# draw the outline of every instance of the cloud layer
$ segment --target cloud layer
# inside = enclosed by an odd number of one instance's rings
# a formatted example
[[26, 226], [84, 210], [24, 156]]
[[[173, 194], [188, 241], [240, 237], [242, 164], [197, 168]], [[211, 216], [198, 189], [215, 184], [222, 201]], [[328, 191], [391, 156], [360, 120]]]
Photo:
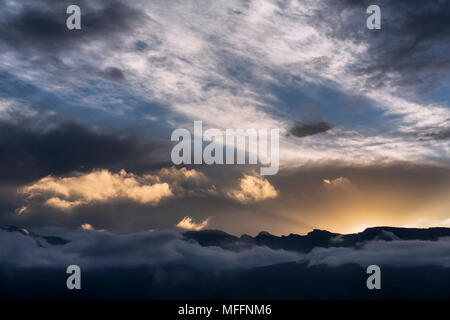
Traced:
[[201, 246], [193, 240], [186, 241], [180, 233], [173, 231], [151, 231], [128, 234], [115, 234], [107, 231], [99, 232], [87, 227], [75, 232], [53, 228], [51, 232], [71, 241], [62, 245], [51, 245], [36, 241], [26, 232], [12, 232], [0, 231], [0, 238], [4, 247], [0, 252], [0, 260], [2, 265], [13, 265], [17, 268], [66, 266], [72, 264], [76, 264], [83, 268], [147, 266], [154, 267], [190, 267], [200, 270], [221, 270], [244, 269], [290, 262], [306, 263], [310, 265], [326, 265], [334, 267], [352, 263], [365, 267], [372, 264], [383, 266], [412, 267], [427, 266], [438, 266], [450, 268], [450, 239], [444, 238], [433, 241], [403, 240], [399, 239], [390, 241], [375, 240], [363, 243], [358, 248], [314, 248], [308, 255], [282, 250], [276, 250], [261, 246], [248, 247], [236, 252], [217, 247]]
[[351, 248], [338, 248], [334, 247], [328, 248], [315, 248], [300, 261], [306, 262], [310, 265], [316, 265], [323, 264], [331, 266], [337, 266], [350, 263], [356, 263], [362, 266], [366, 266], [374, 264], [382, 266], [385, 265], [401, 267], [440, 266], [450, 268], [450, 238], [442, 238], [437, 241], [404, 241], [400, 240], [386, 241], [373, 241], [363, 244], [359, 249]]
[[201, 270], [220, 270], [248, 268], [269, 265], [297, 260], [301, 255], [283, 250], [273, 250], [266, 247], [257, 247], [241, 252], [232, 252], [216, 247], [201, 247], [198, 243], [184, 240], [181, 234], [173, 231], [150, 231], [124, 235], [114, 234], [106, 231], [102, 232], [93, 231], [86, 227], [85, 230], [76, 232], [64, 233], [64, 237], [72, 241], [63, 246], [40, 246], [31, 238], [21, 233], [0, 231], [0, 237], [5, 250], [0, 251], [0, 260], [2, 264], [20, 267], [43, 267], [66, 266], [72, 264], [76, 264], [83, 268], [114, 267], [145, 266], [157, 267], [178, 266], [192, 267]]
[[[30, 227], [55, 224], [76, 228], [87, 221], [99, 228], [125, 232], [172, 227], [188, 216], [200, 223], [210, 217], [209, 226], [233, 232], [257, 232], [263, 229], [276, 233], [305, 232], [317, 226], [335, 231], [358, 231], [369, 225], [441, 224], [448, 220], [449, 118], [449, 2], [379, 1], [382, 11], [382, 30], [368, 30], [365, 25], [369, 0], [317, 1], [238, 0], [220, 1], [77, 1], [82, 11], [82, 30], [68, 31], [65, 24], [67, 2], [55, 0], [0, 0], [0, 82], [0, 222]], [[205, 128], [280, 128], [280, 173], [266, 180], [251, 173], [249, 167], [205, 166], [183, 169], [170, 167], [170, 133], [176, 128], [191, 128], [193, 120], [202, 120]], [[349, 189], [338, 183], [339, 177], [346, 177], [358, 193], [328, 191]], [[76, 190], [75, 183], [92, 192]], [[121, 168], [127, 172], [124, 178], [120, 174]], [[26, 193], [16, 192], [25, 186]]]
[[[407, 1], [381, 2], [383, 21], [381, 32], [368, 30], [365, 25], [367, 1], [343, 1], [330, 4], [326, 1], [252, 1], [204, 2], [201, 13], [193, 3], [179, 4], [113, 1], [81, 1], [84, 28], [79, 32], [71, 33], [64, 28], [64, 4], [56, 1], [44, 1], [39, 4], [29, 1], [5, 1], [0, 40], [5, 52], [0, 61], [0, 66], [17, 82], [13, 87], [32, 85], [39, 94], [28, 97], [38, 105], [52, 100], [47, 96], [49, 91], [72, 103], [51, 110], [57, 112], [71, 110], [86, 121], [91, 121], [89, 114], [80, 116], [83, 109], [102, 110], [109, 116], [128, 121], [142, 119], [154, 125], [156, 119], [172, 127], [179, 127], [202, 119], [207, 127], [278, 128], [307, 139], [281, 139], [282, 167], [329, 159], [364, 164], [387, 160], [432, 161], [444, 162], [449, 157], [446, 145], [449, 113], [446, 92], [449, 67], [447, 41], [449, 13], [447, 2], [420, 4]], [[330, 122], [298, 124], [289, 130], [292, 118], [306, 103], [317, 106]], [[407, 138], [414, 134], [425, 135], [427, 140]], [[438, 90], [431, 96], [420, 96], [426, 90]], [[19, 95], [12, 88], [3, 93], [10, 96]]]

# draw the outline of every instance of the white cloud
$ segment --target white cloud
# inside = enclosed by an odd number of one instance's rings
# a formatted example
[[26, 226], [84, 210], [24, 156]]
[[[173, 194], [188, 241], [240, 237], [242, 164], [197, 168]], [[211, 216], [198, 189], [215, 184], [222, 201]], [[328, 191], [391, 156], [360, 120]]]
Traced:
[[[364, 75], [356, 76], [352, 70], [367, 58], [369, 46], [364, 43], [330, 37], [326, 32], [346, 14], [328, 16], [327, 22], [311, 24], [316, 13], [327, 14], [329, 7], [328, 1], [287, 1], [281, 6], [277, 0], [255, 0], [246, 2], [231, 0], [231, 1], [202, 2], [202, 10], [193, 2], [179, 2], [175, 5], [166, 1], [135, 1], [132, 5], [149, 17], [113, 50], [107, 40], [83, 44], [75, 53], [67, 52], [60, 59], [75, 71], [81, 64], [94, 65], [104, 69], [112, 65], [127, 71], [127, 88], [137, 96], [161, 102], [177, 113], [186, 116], [191, 120], [203, 120], [207, 127], [230, 128], [279, 128], [283, 131], [287, 126], [287, 118], [280, 115], [279, 102], [268, 88], [289, 85], [305, 90], [305, 83], [327, 87], [354, 96], [364, 97], [386, 116], [399, 116], [394, 120], [387, 120], [401, 132], [407, 133], [429, 126], [438, 126], [450, 117], [449, 109], [443, 105], [413, 101], [414, 97], [404, 98], [397, 87], [367, 90], [363, 85], [368, 77]], [[401, 136], [393, 136], [387, 133], [375, 133], [330, 140], [328, 136], [311, 137], [294, 141], [282, 137], [280, 144], [280, 166], [302, 165], [310, 161], [344, 160], [363, 164], [392, 160], [413, 161], [434, 158], [437, 152], [447, 159], [449, 155], [448, 145], [444, 141], [431, 144], [408, 140]], [[10, 69], [19, 79], [26, 79], [42, 89], [62, 94], [68, 94], [82, 106], [96, 108], [114, 104], [128, 107], [117, 93], [115, 87], [98, 83], [100, 95], [85, 95], [75, 91], [86, 83], [85, 77], [65, 79], [67, 85], [62, 85], [61, 80], [56, 74], [6, 52], [0, 59], [0, 66]], [[137, 52], [131, 49], [138, 40], [148, 44], [149, 49]], [[104, 107], [105, 111], [121, 114], [124, 110]], [[177, 126], [184, 125], [174, 121], [170, 115], [164, 120]], [[68, 93], [66, 88], [76, 88]]]
[[20, 115], [22, 117], [31, 117], [36, 116], [37, 112], [25, 105], [18, 104], [18, 103], [13, 100], [7, 99], [0, 99], [0, 120], [2, 120], [15, 121], [16, 115]]

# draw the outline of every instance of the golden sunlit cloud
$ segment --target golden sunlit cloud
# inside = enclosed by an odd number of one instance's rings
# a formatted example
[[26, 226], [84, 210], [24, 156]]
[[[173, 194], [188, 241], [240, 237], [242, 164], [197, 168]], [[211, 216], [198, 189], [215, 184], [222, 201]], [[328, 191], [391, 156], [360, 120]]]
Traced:
[[78, 200], [73, 201], [69, 201], [62, 199], [58, 197], [53, 197], [45, 201], [45, 205], [63, 210], [69, 210], [73, 208], [82, 204], [83, 204], [83, 202]]
[[69, 210], [81, 205], [96, 202], [104, 202], [112, 199], [125, 198], [143, 204], [157, 205], [162, 199], [174, 196], [168, 183], [154, 183], [156, 177], [150, 176], [139, 176], [122, 170], [118, 173], [112, 173], [107, 170], [98, 170], [85, 174], [80, 174], [76, 176], [59, 178], [50, 176], [43, 178], [35, 183], [24, 187], [20, 191], [25, 194], [30, 198], [39, 196], [48, 198], [44, 203], [49, 206], [64, 210]]
[[240, 180], [239, 188], [235, 190], [228, 192], [228, 196], [238, 201], [243, 203], [256, 202], [268, 199], [276, 198], [279, 193], [270, 183], [266, 178], [258, 174], [250, 175], [245, 174]]
[[16, 214], [20, 216], [21, 215], [29, 208], [27, 206], [23, 206], [21, 207], [16, 209], [15, 212]]
[[192, 169], [169, 167], [171, 168], [163, 168], [155, 174], [156, 179], [155, 182], [159, 182], [163, 181], [169, 183], [171, 190], [176, 197], [191, 196], [203, 197], [205, 196], [217, 194], [216, 188], [206, 176], [202, 172]]
[[194, 230], [196, 231], [204, 229], [208, 224], [209, 220], [209, 218], [200, 223], [196, 223], [191, 217], [187, 216], [186, 215], [176, 226], [176, 227], [188, 230]]
[[106, 230], [102, 229], [95, 229], [92, 225], [88, 223], [85, 223], [81, 225], [81, 229], [88, 231], [93, 231], [102, 232]]
[[200, 172], [194, 169], [189, 170], [185, 168], [182, 168], [178, 169], [174, 167], [169, 167], [171, 168], [163, 168], [159, 171], [158, 176], [166, 178], [177, 179], [185, 180], [188, 179], [204, 179], [206, 178], [203, 173]]
[[325, 179], [322, 180], [324, 186], [328, 188], [348, 188], [352, 187], [352, 184], [348, 178], [342, 177], [340, 177], [333, 180]]
[[91, 231], [95, 230], [92, 226], [91, 224], [85, 223], [86, 224], [82, 224], [81, 227], [83, 230], [87, 230]]

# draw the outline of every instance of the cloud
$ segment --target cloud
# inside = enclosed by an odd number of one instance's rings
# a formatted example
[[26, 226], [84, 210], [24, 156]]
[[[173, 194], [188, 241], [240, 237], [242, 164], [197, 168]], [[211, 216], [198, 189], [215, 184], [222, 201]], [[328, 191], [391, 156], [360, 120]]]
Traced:
[[189, 179], [196, 180], [205, 179], [205, 175], [202, 173], [194, 169], [188, 170], [190, 169], [182, 168], [178, 169], [173, 166], [169, 168], [162, 168], [159, 172], [159, 176], [164, 178], [168, 178], [172, 180], [182, 180]]
[[102, 229], [95, 229], [91, 224], [87, 223], [83, 223], [80, 227], [82, 230], [91, 231], [103, 232], [106, 230]]
[[[419, 87], [426, 90], [435, 88], [450, 70], [449, 47], [444, 45], [450, 40], [449, 34], [450, 26], [450, 11], [447, 1], [423, 2], [412, 2], [404, 0], [396, 1], [381, 1], [380, 5], [382, 12], [382, 30], [373, 32], [364, 28], [364, 19], [361, 19], [361, 13], [370, 5], [370, 1], [355, 1], [350, 0], [338, 2], [329, 7], [331, 19], [334, 17], [342, 21], [330, 21], [336, 27], [326, 30], [329, 34], [338, 39], [345, 39], [360, 42], [364, 41], [368, 48], [365, 55], [354, 69], [357, 75], [362, 75], [366, 77], [364, 83], [369, 88], [392, 86], [409, 87]], [[341, 19], [343, 13], [347, 19]]]
[[21, 215], [29, 208], [27, 206], [23, 206], [21, 207], [16, 209], [15, 212], [16, 214], [20, 216]]
[[126, 81], [125, 76], [122, 70], [118, 68], [114, 67], [107, 67], [101, 74], [107, 79], [109, 79], [115, 81], [121, 82], [122, 81]]
[[446, 140], [450, 138], [450, 128], [448, 127], [446, 128], [439, 128], [436, 130], [430, 133], [426, 134], [426, 136], [436, 140]]
[[403, 267], [418, 266], [439, 266], [450, 267], [450, 238], [442, 238], [436, 241], [424, 241], [416, 240], [404, 241], [400, 240], [384, 241], [372, 241], [364, 244], [359, 248], [336, 247], [326, 248], [315, 248], [301, 260], [311, 265], [325, 264], [331, 266], [337, 266], [349, 263], [356, 263], [362, 266], [366, 266], [374, 264], [382, 266], [386, 265]]
[[186, 216], [175, 226], [182, 229], [190, 230], [194, 230], [196, 231], [201, 230], [207, 227], [209, 222], [209, 218], [204, 220], [203, 222], [199, 223], [194, 222], [194, 221], [191, 217], [187, 216]]
[[136, 174], [127, 172], [122, 169], [117, 174], [106, 169], [96, 169], [88, 173], [76, 172], [68, 176], [47, 176], [20, 188], [18, 192], [26, 197], [27, 204], [16, 210], [17, 214], [23, 214], [28, 209], [32, 210], [33, 204], [42, 203], [47, 206], [61, 210], [72, 210], [83, 205], [90, 205], [110, 202], [118, 199], [127, 200], [142, 205], [150, 205], [154, 206], [164, 199], [169, 198], [194, 197], [204, 197], [217, 194], [215, 187], [204, 174], [194, 169], [169, 167], [160, 169], [151, 174]]
[[217, 247], [203, 247], [194, 241], [186, 241], [180, 233], [172, 231], [163, 231], [141, 232], [129, 234], [115, 234], [107, 231], [101, 232], [85, 232], [81, 230], [74, 232], [60, 229], [51, 231], [60, 233], [71, 242], [64, 245], [40, 247], [32, 238], [17, 232], [5, 232], [0, 230], [0, 240], [5, 250], [0, 251], [0, 264], [13, 265], [18, 268], [23, 267], [49, 267], [66, 266], [74, 263], [84, 268], [143, 266], [159, 267], [182, 266], [190, 267], [201, 270], [216, 270], [245, 269], [260, 266], [265, 266], [279, 263], [295, 261], [300, 258], [300, 254], [283, 250], [275, 250], [264, 247], [256, 247], [239, 252], [233, 252]]
[[22, 118], [27, 119], [36, 116], [37, 112], [25, 105], [18, 104], [12, 99], [0, 99], [0, 121], [16, 123], [17, 118]]
[[[160, 167], [167, 164], [170, 159], [170, 143], [159, 141], [155, 139], [149, 140], [132, 133], [121, 130], [113, 130], [99, 127], [95, 128], [75, 122], [49, 116], [14, 116], [8, 113], [13, 118], [6, 120], [0, 119], [0, 147], [3, 155], [0, 162], [0, 177], [2, 181], [15, 182], [27, 182], [49, 175], [58, 175], [67, 174], [76, 170], [88, 171], [98, 168], [117, 170], [124, 168], [135, 169]], [[20, 110], [27, 110], [21, 106]]]
[[122, 169], [119, 173], [112, 173], [107, 170], [97, 170], [90, 173], [75, 175], [77, 176], [59, 178], [50, 176], [43, 178], [36, 182], [22, 188], [20, 191], [25, 194], [30, 198], [52, 196], [45, 201], [46, 205], [64, 210], [68, 210], [81, 205], [96, 202], [103, 202], [114, 199], [128, 199], [143, 204], [157, 205], [162, 199], [173, 196], [171, 189], [167, 183], [152, 183], [154, 177], [137, 176]]
[[[80, 200], [74, 200], [70, 201], [62, 199], [58, 197], [52, 197], [45, 201], [45, 205], [63, 210], [69, 210], [80, 205], [88, 203]], [[28, 192], [23, 192], [26, 193]]]
[[173, 192], [178, 196], [185, 196], [206, 197], [216, 195], [218, 194], [216, 187], [210, 179], [202, 172], [194, 169], [178, 168], [173, 166], [168, 168], [163, 168], [155, 173], [159, 180], [169, 183]]
[[239, 188], [232, 190], [227, 193], [229, 197], [243, 203], [259, 202], [268, 199], [272, 199], [277, 197], [279, 193], [270, 183], [266, 178], [260, 175], [256, 174], [250, 175], [248, 174], [244, 174], [244, 177], [240, 179]]
[[338, 189], [347, 189], [352, 188], [352, 184], [350, 180], [348, 178], [342, 177], [338, 177], [338, 178], [331, 180], [327, 179], [323, 179], [323, 186], [327, 188]]
[[[48, 1], [41, 5], [26, 0], [5, 2], [3, 36], [6, 52], [2, 57], [0, 64], [10, 74], [46, 92], [54, 92], [68, 101], [76, 100], [78, 105], [95, 109], [102, 108], [105, 112], [133, 120], [143, 112], [140, 105], [129, 106], [130, 98], [145, 97], [161, 103], [170, 116], [147, 114], [140, 119], [159, 118], [176, 127], [188, 120], [203, 120], [207, 126], [226, 128], [231, 124], [238, 128], [285, 128], [291, 119], [278, 113], [278, 106], [294, 111], [299, 101], [314, 99], [326, 106], [332, 122], [344, 118], [328, 92], [337, 92], [338, 96], [362, 97], [371, 112], [390, 129], [376, 128], [371, 134], [349, 135], [330, 141], [329, 136], [316, 134], [309, 139], [281, 140], [281, 167], [305, 164], [309, 161], [340, 160], [361, 164], [390, 160], [434, 160], [439, 152], [444, 161], [447, 157], [445, 143], [430, 145], [423, 141], [411, 141], [396, 133], [439, 123], [449, 115], [447, 108], [441, 102], [428, 102], [401, 91], [404, 80], [413, 79], [424, 81], [445, 76], [448, 63], [447, 32], [430, 32], [435, 26], [447, 31], [447, 7], [443, 4], [411, 4], [405, 1], [383, 2], [383, 32], [372, 32], [365, 27], [365, 1], [339, 1], [331, 5], [326, 1], [281, 3], [276, 1], [218, 2], [206, 7], [200, 13], [192, 3], [176, 7], [160, 0], [151, 4], [142, 1], [132, 3], [92, 1], [82, 3], [86, 28], [79, 33], [60, 34], [65, 22], [52, 12], [64, 8], [59, 2]], [[316, 124], [298, 128], [300, 135], [321, 132], [328, 126]], [[367, 121], [353, 116], [348, 127], [341, 126], [342, 130], [352, 133]], [[45, 25], [51, 21], [59, 22], [62, 28]], [[63, 113], [73, 105], [62, 104]], [[36, 19], [47, 23], [40, 24], [32, 19], [37, 10]], [[394, 59], [389, 59], [390, 51], [396, 51]], [[421, 75], [408, 76], [417, 70]], [[126, 75], [126, 81], [119, 81], [122, 75]], [[24, 62], [23, 56], [34, 57]], [[16, 57], [17, 52], [26, 54]]]
[[[415, 79], [408, 72], [415, 69], [414, 62], [446, 70], [447, 46], [434, 58], [422, 59], [417, 53], [428, 51], [423, 43], [436, 38], [445, 39], [449, 33], [430, 33], [427, 26], [448, 22], [442, 19], [412, 26], [411, 31], [423, 33], [418, 46], [411, 46], [403, 19], [396, 34], [390, 14], [403, 15], [403, 10], [391, 9], [395, 4], [382, 3], [383, 17], [391, 19], [382, 25], [382, 32], [370, 32], [365, 27], [365, 1], [341, 1], [331, 4], [326, 1], [218, 1], [204, 7], [201, 11], [191, 2], [176, 7], [166, 1], [121, 3], [92, 0], [81, 2], [84, 32], [63, 34], [65, 12], [61, 1], [2, 1], [0, 45], [4, 53], [0, 58], [2, 81], [1, 96], [16, 96], [16, 101], [30, 100], [30, 105], [44, 105], [51, 112], [75, 117], [92, 125], [65, 126], [50, 121], [42, 126], [2, 123], [0, 138], [1, 144], [0, 181], [19, 180], [26, 184], [47, 176], [70, 176], [73, 171], [88, 172], [100, 168], [117, 173], [121, 168], [138, 175], [168, 164], [158, 157], [171, 154], [157, 143], [140, 143], [132, 133], [124, 133], [123, 128], [133, 131], [139, 126], [152, 128], [162, 123], [175, 127], [203, 119], [209, 127], [287, 127], [299, 106], [309, 100], [327, 115], [326, 120], [339, 125], [342, 135], [329, 139], [336, 129], [302, 139], [280, 139], [281, 168], [342, 160], [349, 164], [378, 165], [402, 160], [419, 163], [430, 160], [448, 164], [448, 144], [446, 140], [420, 141], [398, 133], [434, 128], [449, 117], [445, 86], [431, 96], [415, 97], [416, 90], [402, 90], [402, 79]], [[214, 205], [204, 199], [186, 199], [171, 212], [166, 208], [144, 208], [102, 207], [80, 208], [99, 220], [89, 220], [79, 215], [56, 215], [49, 207], [26, 223], [42, 224], [55, 219], [74, 228], [86, 220], [97, 226], [100, 218], [107, 227], [129, 230], [172, 226], [188, 214], [204, 218], [210, 215], [228, 217], [232, 209], [224, 205], [213, 213]], [[279, 190], [297, 200], [289, 209], [287, 221], [280, 222], [280, 217], [274, 215], [260, 224], [280, 223], [285, 231], [292, 223], [321, 225], [330, 223], [314, 217], [328, 217], [327, 208], [312, 215], [311, 202], [326, 203], [310, 195], [312, 185], [323, 191], [320, 181], [324, 177], [338, 177], [347, 173], [334, 172], [335, 175], [319, 175], [304, 187], [293, 181], [292, 191], [288, 194], [271, 176], [270, 180]], [[448, 7], [429, 3], [423, 12], [420, 5], [396, 0], [404, 5], [407, 17], [432, 13], [434, 17], [447, 14]], [[173, 194], [208, 194], [209, 188], [198, 188], [198, 180], [182, 179], [180, 183], [168, 182]], [[361, 98], [364, 103], [361, 115], [340, 114], [340, 106], [346, 96]], [[413, 55], [392, 61], [382, 58], [392, 48], [386, 44], [409, 46]], [[273, 212], [286, 212], [287, 200], [279, 195], [276, 207], [265, 208]], [[69, 207], [72, 200], [59, 197], [46, 197], [47, 202]], [[236, 227], [224, 217], [220, 223], [230, 228], [259, 228], [250, 221]], [[114, 71], [110, 75], [125, 75], [126, 81], [112, 81], [104, 72]], [[159, 101], [166, 112], [155, 111], [150, 101]], [[19, 207], [1, 204], [1, 212], [10, 212]], [[129, 209], [137, 219], [123, 223]], [[446, 137], [445, 131], [435, 129], [433, 137]], [[255, 211], [248, 220], [262, 216], [262, 210]], [[404, 216], [410, 211], [401, 206], [398, 216]], [[439, 41], [432, 41], [431, 51], [439, 47]], [[159, 136], [168, 137], [167, 131], [156, 131]], [[297, 213], [302, 205], [302, 223]], [[415, 196], [414, 203], [427, 201]], [[158, 121], [143, 123], [149, 117]], [[244, 216], [240, 210], [232, 217]]]
[[91, 231], [96, 230], [92, 227], [93, 226], [87, 223], [84, 224], [82, 224], [81, 227], [83, 230], [87, 230]]
[[[133, 232], [151, 229], [172, 228], [186, 216], [194, 217], [199, 224], [210, 216], [209, 228], [217, 228], [235, 234], [255, 234], [262, 230], [267, 230], [274, 234], [305, 233], [316, 228], [342, 233], [358, 231], [366, 227], [383, 225], [404, 226], [424, 217], [432, 220], [425, 221], [422, 226], [432, 226], [445, 219], [448, 211], [448, 197], [450, 172], [447, 167], [398, 163], [394, 165], [355, 167], [340, 163], [333, 163], [320, 166], [315, 164], [295, 169], [281, 170], [279, 174], [266, 178], [277, 192], [277, 197], [258, 202], [241, 190], [240, 183], [244, 177], [242, 171], [229, 167], [216, 169], [212, 167], [197, 169], [195, 173], [177, 168], [165, 168], [173, 174], [163, 174], [164, 169], [137, 173], [132, 171], [135, 176], [141, 177], [145, 175], [149, 184], [167, 183], [174, 194], [154, 206], [143, 204], [127, 198], [76, 206], [68, 210], [72, 214], [61, 214], [61, 210], [44, 204], [56, 194], [43, 194], [28, 200], [27, 195], [17, 193], [17, 189], [32, 183], [0, 188], [0, 224], [21, 225], [31, 229], [45, 226], [50, 223], [73, 229], [87, 222], [98, 228], [119, 232]], [[19, 217], [14, 210], [24, 207], [28, 208]], [[339, 182], [341, 177], [349, 180], [351, 184]], [[70, 202], [78, 199], [67, 199], [61, 196], [56, 197]], [[57, 177], [71, 177], [77, 175], [65, 174]], [[330, 180], [330, 185], [324, 185], [323, 179]], [[183, 178], [185, 174], [199, 178]], [[215, 192], [207, 192], [215, 184]], [[246, 203], [236, 199], [237, 194]], [[111, 174], [119, 171], [109, 170]], [[131, 213], [134, 219], [128, 219]]]
[[406, 136], [411, 136], [418, 139], [420, 141], [428, 141], [433, 140], [437, 141], [450, 139], [450, 119], [448, 119], [440, 125], [432, 127], [426, 127], [419, 130], [414, 131], [406, 133]]
[[117, 234], [106, 231], [102, 232], [85, 232], [86, 230], [69, 231], [64, 229], [52, 228], [52, 236], [63, 236], [68, 242], [62, 245], [51, 245], [38, 242], [26, 232], [7, 232], [0, 229], [0, 239], [3, 248], [0, 252], [0, 265], [11, 265], [17, 268], [66, 266], [74, 263], [84, 268], [145, 266], [156, 267], [189, 267], [199, 270], [222, 270], [245, 269], [290, 262], [306, 263], [311, 266], [319, 265], [338, 266], [353, 263], [366, 267], [372, 264], [401, 267], [436, 266], [450, 268], [450, 238], [441, 238], [435, 241], [409, 240], [394, 240], [388, 241], [376, 240], [361, 244], [357, 247], [331, 247], [327, 248], [317, 247], [307, 254], [272, 249], [262, 246], [255, 246], [238, 251], [227, 250], [219, 247], [199, 245], [196, 241], [185, 240], [180, 233], [168, 230], [156, 231], [149, 231], [127, 234]]
[[0, 40], [24, 54], [29, 58], [35, 55], [52, 55], [81, 46], [88, 45], [96, 39], [105, 38], [113, 42], [121, 35], [126, 34], [143, 19], [143, 14], [120, 1], [111, 1], [107, 3], [100, 1], [77, 1], [82, 11], [82, 28], [74, 33], [67, 29], [65, 23], [67, 3], [51, 0], [46, 0], [37, 4], [30, 1], [16, 2], [13, 11], [10, 3], [5, 5], [9, 12], [1, 24]]
[[316, 122], [296, 122], [294, 126], [289, 129], [289, 132], [293, 135], [299, 137], [304, 137], [314, 135], [316, 134], [325, 132], [331, 129], [332, 129], [332, 125], [326, 122], [320, 121]]

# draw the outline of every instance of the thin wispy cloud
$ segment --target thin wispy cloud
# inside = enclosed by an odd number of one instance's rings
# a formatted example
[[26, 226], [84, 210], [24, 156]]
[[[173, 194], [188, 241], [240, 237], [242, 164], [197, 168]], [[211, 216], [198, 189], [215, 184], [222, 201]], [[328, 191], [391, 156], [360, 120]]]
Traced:
[[[102, 97], [81, 94], [85, 89], [80, 80], [89, 76], [79, 68], [80, 62], [70, 51], [55, 51], [48, 47], [32, 47], [38, 50], [53, 50], [65, 67], [73, 71], [71, 77], [65, 80], [70, 86], [57, 86], [61, 78], [40, 66], [31, 74], [22, 67], [23, 63], [10, 50], [2, 59], [4, 65], [14, 66], [13, 73], [38, 85], [72, 97], [82, 106], [103, 109], [114, 114], [124, 112], [116, 102], [125, 102], [125, 95], [144, 96], [149, 100], [163, 102], [169, 110], [189, 119], [202, 120], [209, 126], [223, 128], [233, 125], [242, 128], [274, 127], [289, 131], [289, 118], [280, 113], [279, 106], [286, 104], [285, 98], [276, 91], [275, 87], [292, 86], [302, 93], [307, 92], [306, 84], [336, 90], [345, 95], [365, 97], [372, 103], [366, 107], [381, 112], [381, 119], [391, 124], [392, 130], [330, 142], [328, 138], [319, 135], [311, 140], [296, 142], [281, 140], [282, 154], [281, 165], [301, 164], [311, 160], [329, 159], [363, 163], [371, 163], [388, 158], [396, 160], [429, 160], [438, 151], [446, 158], [445, 142], [430, 145], [422, 141], [411, 141], [398, 136], [396, 132], [404, 133], [431, 126], [438, 126], [449, 117], [448, 107], [437, 101], [425, 102], [402, 93], [403, 82], [391, 80], [405, 78], [402, 72], [412, 72], [413, 68], [393, 64], [385, 85], [370, 86], [378, 70], [382, 70], [385, 52], [380, 52], [373, 35], [364, 30], [363, 25], [359, 34], [344, 34], [347, 25], [356, 26], [366, 17], [359, 7], [344, 4], [333, 7], [322, 1], [280, 4], [275, 1], [252, 1], [246, 5], [238, 0], [205, 5], [201, 13], [192, 3], [178, 4], [137, 2], [132, 4], [114, 3], [96, 11], [86, 4], [87, 33], [79, 39], [69, 34], [63, 38], [76, 41], [83, 65], [99, 65], [99, 78], [91, 83], [103, 92]], [[105, 77], [120, 83], [124, 79], [123, 94], [118, 94], [113, 85], [104, 82]], [[100, 23], [108, 13], [117, 14], [116, 25]], [[20, 23], [27, 13], [24, 4], [21, 11], [9, 19]], [[103, 41], [99, 37], [100, 31], [120, 40], [121, 44], [111, 40]], [[421, 29], [417, 27], [412, 30], [411, 40], [420, 39]], [[5, 37], [4, 42], [18, 52], [30, 45], [14, 46]], [[439, 37], [430, 42], [434, 51], [439, 49]], [[419, 48], [415, 53], [426, 57], [432, 53]], [[187, 120], [164, 119], [175, 126]], [[133, 19], [127, 19], [119, 12], [132, 12]], [[26, 60], [27, 70], [36, 65], [32, 60]], [[313, 128], [307, 132], [327, 131], [323, 125], [320, 129]], [[387, 5], [385, 16], [391, 18], [391, 7]], [[404, 29], [409, 25], [407, 19], [400, 24]], [[35, 9], [43, 15], [46, 9], [37, 7]], [[372, 60], [365, 73], [360, 70]], [[373, 147], [374, 139], [384, 142]], [[341, 130], [355, 130], [343, 126]], [[47, 61], [50, 65], [57, 66], [55, 62]], [[104, 52], [114, 52], [105, 57]], [[390, 28], [390, 20], [384, 23]], [[320, 19], [325, 14], [329, 19]], [[106, 105], [117, 105], [113, 109]], [[395, 52], [401, 53], [401, 46]]]

